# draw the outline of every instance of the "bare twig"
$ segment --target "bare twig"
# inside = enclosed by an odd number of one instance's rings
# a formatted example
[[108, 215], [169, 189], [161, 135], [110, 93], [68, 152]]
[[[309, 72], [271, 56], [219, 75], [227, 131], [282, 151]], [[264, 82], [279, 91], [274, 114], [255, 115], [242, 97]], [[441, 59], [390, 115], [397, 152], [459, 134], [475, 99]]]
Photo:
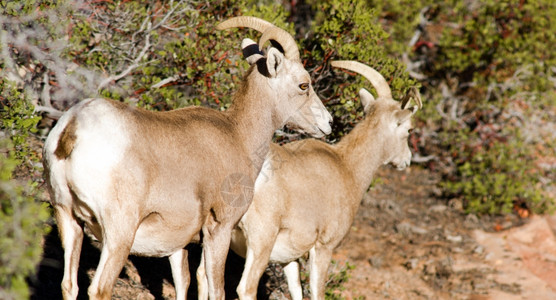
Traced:
[[148, 35], [145, 38], [145, 44], [143, 48], [139, 54], [134, 60], [132, 64], [128, 66], [125, 70], [120, 73], [119, 74], [110, 76], [102, 81], [99, 85], [97, 89], [98, 90], [100, 90], [104, 88], [109, 84], [114, 81], [117, 81], [122, 78], [126, 76], [130, 73], [135, 69], [140, 66], [140, 62], [147, 53], [151, 46], [150, 39], [150, 34], [146, 34]]
[[174, 75], [174, 76], [169, 77], [151, 86], [151, 88], [156, 89], [161, 87], [169, 83], [176, 81], [179, 77], [178, 75]]
[[[410, 76], [413, 78], [421, 81], [426, 79], [427, 77], [423, 74], [419, 72], [420, 68], [424, 63], [424, 61], [413, 61], [409, 58], [409, 54], [407, 51], [402, 54], [402, 60], [405, 64], [407, 66], [407, 70]], [[425, 17], [425, 13], [430, 9], [429, 5], [420, 10], [419, 17], [419, 24], [416, 29], [413, 35], [408, 44], [408, 48], [411, 49], [413, 48], [421, 36], [424, 29], [429, 22]]]
[[58, 119], [62, 116], [63, 112], [52, 107], [48, 107], [40, 105], [36, 105], [38, 106], [35, 106], [35, 111], [40, 112], [46, 112], [50, 118], [54, 119]]

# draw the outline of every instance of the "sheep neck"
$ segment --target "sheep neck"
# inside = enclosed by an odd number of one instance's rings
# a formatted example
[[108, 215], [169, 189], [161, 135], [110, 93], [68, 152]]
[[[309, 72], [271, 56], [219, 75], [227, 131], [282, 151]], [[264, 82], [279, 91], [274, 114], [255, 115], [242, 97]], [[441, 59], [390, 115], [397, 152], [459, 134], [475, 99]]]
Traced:
[[353, 176], [355, 183], [355, 187], [361, 196], [366, 192], [373, 179], [375, 173], [382, 164], [386, 146], [381, 129], [379, 127], [379, 116], [371, 112], [368, 116], [337, 144], [337, 147], [340, 155], [344, 160], [347, 168], [352, 171]]
[[267, 155], [274, 131], [282, 125], [276, 115], [274, 106], [270, 100], [274, 96], [267, 90], [266, 77], [251, 69], [246, 78], [234, 96], [233, 102], [227, 112], [232, 120], [236, 121], [238, 136], [242, 137], [245, 148], [248, 154], [254, 170], [254, 174], [258, 174]]

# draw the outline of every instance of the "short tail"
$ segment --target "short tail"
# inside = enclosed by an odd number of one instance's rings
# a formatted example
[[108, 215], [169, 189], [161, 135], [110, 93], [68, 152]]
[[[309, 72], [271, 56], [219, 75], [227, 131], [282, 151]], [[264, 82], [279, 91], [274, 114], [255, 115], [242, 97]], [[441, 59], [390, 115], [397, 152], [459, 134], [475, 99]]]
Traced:
[[58, 140], [58, 144], [54, 153], [57, 158], [61, 160], [67, 159], [70, 155], [74, 148], [77, 137], [76, 132], [76, 120], [74, 116], [68, 123], [62, 132]]

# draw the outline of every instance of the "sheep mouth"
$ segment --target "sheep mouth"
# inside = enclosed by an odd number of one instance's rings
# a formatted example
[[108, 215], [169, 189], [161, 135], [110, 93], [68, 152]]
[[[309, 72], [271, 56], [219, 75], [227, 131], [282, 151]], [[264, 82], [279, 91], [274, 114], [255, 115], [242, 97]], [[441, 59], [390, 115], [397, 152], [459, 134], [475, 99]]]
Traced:
[[316, 138], [321, 138], [325, 136], [326, 135], [325, 132], [323, 132], [319, 127], [319, 130], [315, 133], [310, 135], [313, 137]]
[[319, 132], [323, 134], [324, 135], [328, 135], [330, 134], [332, 130], [331, 127], [329, 123], [324, 124], [326, 125], [319, 125], [318, 128]]
[[[311, 133], [307, 133], [310, 135], [315, 138], [321, 138], [331, 133], [331, 127], [327, 124], [329, 126], [323, 126], [319, 125], [314, 127], [314, 131]], [[322, 128], [323, 127], [325, 128]]]
[[298, 133], [308, 135], [315, 138], [321, 138], [331, 133], [331, 127], [329, 126], [315, 125], [308, 127], [301, 126], [296, 124], [286, 124], [286, 127]]
[[391, 165], [397, 169], [399, 171], [405, 170], [408, 166], [409, 168], [410, 162], [405, 161], [401, 163], [391, 163]]

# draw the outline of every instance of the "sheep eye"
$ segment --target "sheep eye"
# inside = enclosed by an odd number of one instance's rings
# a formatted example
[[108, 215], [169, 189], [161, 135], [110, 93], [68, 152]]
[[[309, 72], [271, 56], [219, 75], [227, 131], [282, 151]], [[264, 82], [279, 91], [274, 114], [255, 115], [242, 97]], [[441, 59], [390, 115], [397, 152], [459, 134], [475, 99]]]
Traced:
[[307, 90], [309, 86], [309, 83], [303, 83], [299, 85], [299, 88], [302, 90]]

